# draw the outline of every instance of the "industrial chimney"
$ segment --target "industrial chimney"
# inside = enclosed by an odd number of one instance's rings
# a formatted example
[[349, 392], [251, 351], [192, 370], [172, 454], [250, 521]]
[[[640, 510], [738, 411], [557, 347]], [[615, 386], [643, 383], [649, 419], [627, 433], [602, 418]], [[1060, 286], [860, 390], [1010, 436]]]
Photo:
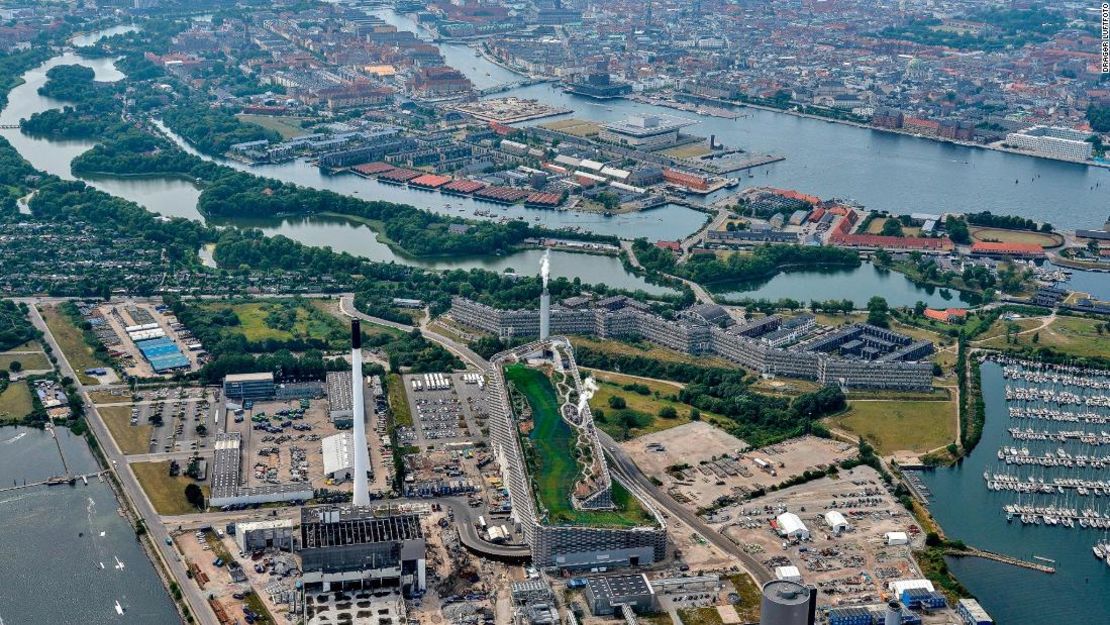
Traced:
[[550, 295], [548, 289], [548, 284], [550, 269], [550, 264], [549, 249], [546, 249], [541, 260], [541, 276], [543, 289], [541, 294], [540, 307], [540, 327], [539, 336], [540, 340], [545, 340], [549, 338], [550, 326]]
[[351, 351], [353, 403], [353, 467], [354, 479], [353, 502], [354, 506], [369, 506], [369, 490], [368, 481], [369, 463], [365, 421], [364, 378], [362, 371], [361, 336], [360, 320], [354, 319], [351, 326]]

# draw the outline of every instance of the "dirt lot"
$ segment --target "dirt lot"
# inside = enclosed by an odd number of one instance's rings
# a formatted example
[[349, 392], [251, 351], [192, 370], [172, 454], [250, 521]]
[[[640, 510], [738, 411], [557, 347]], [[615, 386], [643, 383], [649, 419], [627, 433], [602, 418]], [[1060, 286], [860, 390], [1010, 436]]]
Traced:
[[[194, 574], [191, 583], [197, 583], [211, 597], [217, 600], [231, 619], [243, 619], [244, 607], [251, 607], [257, 614], [259, 603], [278, 620], [256, 620], [257, 623], [287, 622], [282, 615], [286, 609], [286, 604], [274, 601], [274, 595], [280, 595], [283, 589], [292, 590], [294, 578], [270, 574], [268, 570], [258, 574], [254, 568], [255, 563], [248, 557], [238, 557], [238, 548], [231, 537], [218, 538], [214, 533], [185, 532], [175, 535], [175, 543]], [[247, 577], [246, 581], [236, 582], [232, 580], [227, 563], [230, 559], [238, 561]], [[265, 557], [293, 562], [292, 556], [275, 551]], [[225, 563], [218, 568], [214, 564], [217, 558], [225, 559]], [[243, 598], [235, 598], [236, 593]]]
[[[718, 511], [710, 518], [711, 523], [757, 558], [771, 571], [780, 566], [797, 566], [804, 584], [815, 585], [819, 590], [819, 604], [827, 606], [852, 605], [879, 600], [887, 582], [892, 580], [919, 577], [919, 572], [913, 562], [909, 545], [886, 546], [885, 533], [895, 531], [909, 532], [914, 543], [923, 543], [924, 535], [918, 532], [912, 517], [892, 496], [876, 472], [869, 467], [864, 466], [842, 472], [836, 479], [824, 478]], [[796, 513], [812, 533], [808, 541], [784, 540], [771, 527], [771, 520], [784, 511]], [[822, 515], [833, 509], [839, 510], [846, 518], [851, 528], [837, 536], [832, 535]]]
[[[812, 437], [803, 437], [748, 453], [740, 453], [747, 447], [746, 443], [705, 422], [692, 422], [671, 429], [647, 435], [621, 444], [645, 474], [658, 479], [676, 500], [697, 507], [708, 506], [721, 496], [736, 496], [782, 482], [809, 469], [822, 467], [854, 455], [855, 449], [849, 444]], [[764, 470], [755, 463], [757, 458], [768, 463]]]

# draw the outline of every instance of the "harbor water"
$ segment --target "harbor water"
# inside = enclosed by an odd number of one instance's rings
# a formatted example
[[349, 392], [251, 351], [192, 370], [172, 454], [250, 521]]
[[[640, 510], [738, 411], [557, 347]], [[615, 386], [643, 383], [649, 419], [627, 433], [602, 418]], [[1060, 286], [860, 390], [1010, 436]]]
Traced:
[[[10, 625], [42, 623], [134, 624], [138, 625], [179, 623], [180, 618], [129, 523], [118, 514], [118, 504], [109, 485], [91, 477], [87, 486], [78, 480], [75, 486], [41, 486], [0, 493], [0, 620]], [[0, 427], [0, 487], [42, 480], [65, 472], [55, 443], [48, 432], [32, 428]], [[57, 433], [69, 467], [75, 473], [97, 472], [96, 462], [83, 439], [61, 430]], [[114, 604], [118, 601], [124, 613], [118, 614]]]
[[[981, 368], [983, 397], [986, 409], [986, 422], [980, 444], [957, 466], [920, 474], [931, 494], [930, 509], [950, 539], [960, 539], [973, 546], [1032, 561], [1036, 557], [1054, 560], [1057, 573], [1051, 575], [975, 558], [948, 560], [951, 570], [1001, 625], [1054, 625], [1058, 623], [1107, 623], [1110, 615], [1110, 568], [1092, 555], [1092, 547], [1104, 534], [1099, 530], [1041, 525], [1024, 525], [1018, 520], [1007, 521], [1002, 507], [1016, 502], [1033, 503], [1033, 495], [1022, 496], [1010, 491], [988, 491], [983, 475], [984, 471], [1009, 473], [1049, 481], [1052, 475], [1073, 475], [1076, 471], [1024, 467], [1016, 468], [999, 461], [997, 453], [1001, 446], [1025, 446], [1037, 455], [1061, 445], [1075, 452], [1080, 446], [1014, 441], [1007, 430], [1012, 427], [1057, 430], [1110, 430], [1107, 426], [1064, 424], [1010, 418], [1004, 393], [1007, 383], [998, 364], [986, 362]], [[1097, 496], [1059, 495], [1059, 503], [1080, 508], [1090, 506], [1110, 512], [1110, 496]], [[1103, 445], [1085, 453], [1110, 454], [1110, 446]], [[1053, 501], [1053, 497], [1037, 497], [1037, 506]], [[1110, 470], [1102, 470], [1100, 479], [1110, 479]]]

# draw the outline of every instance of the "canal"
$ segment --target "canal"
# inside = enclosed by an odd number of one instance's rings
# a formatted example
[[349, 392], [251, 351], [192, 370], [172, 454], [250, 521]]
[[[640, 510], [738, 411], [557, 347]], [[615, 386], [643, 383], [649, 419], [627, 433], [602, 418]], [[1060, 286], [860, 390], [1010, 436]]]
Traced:
[[852, 300], [858, 309], [865, 308], [868, 300], [875, 295], [883, 296], [891, 306], [913, 306], [920, 300], [930, 307], [939, 308], [966, 305], [966, 301], [959, 291], [929, 286], [917, 286], [900, 273], [877, 268], [869, 262], [864, 262], [859, 268], [834, 268], [815, 270], [784, 272], [766, 280], [715, 286], [711, 289], [725, 302], [749, 298], [775, 300], [787, 298], [807, 304], [812, 301], [840, 300], [847, 299]]

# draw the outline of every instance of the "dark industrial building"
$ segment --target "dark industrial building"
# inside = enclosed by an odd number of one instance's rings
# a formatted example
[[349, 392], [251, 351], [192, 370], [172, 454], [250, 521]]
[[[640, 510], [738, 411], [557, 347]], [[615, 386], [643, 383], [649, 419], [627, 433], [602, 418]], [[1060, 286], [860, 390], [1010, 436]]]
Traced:
[[614, 615], [622, 605], [626, 605], [638, 613], [646, 613], [655, 610], [655, 593], [644, 574], [618, 575], [590, 577], [585, 580], [584, 596], [593, 614], [599, 616]]
[[322, 587], [325, 592], [334, 587], [399, 587], [407, 596], [426, 589], [425, 560], [425, 540], [418, 515], [407, 513], [380, 513], [374, 509], [348, 506], [322, 506], [302, 509], [298, 552], [302, 559], [303, 580], [306, 586]]

